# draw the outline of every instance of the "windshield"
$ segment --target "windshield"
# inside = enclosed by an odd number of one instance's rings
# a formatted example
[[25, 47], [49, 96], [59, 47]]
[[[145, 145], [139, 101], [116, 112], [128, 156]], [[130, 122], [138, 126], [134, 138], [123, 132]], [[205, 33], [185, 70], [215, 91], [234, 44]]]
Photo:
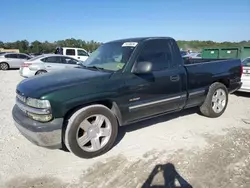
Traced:
[[114, 42], [106, 43], [102, 45], [90, 55], [88, 59], [84, 62], [84, 65], [88, 67], [95, 67], [111, 71], [117, 71], [121, 70], [128, 61], [137, 44], [136, 42], [128, 42], [120, 41], [118, 42]]
[[246, 67], [250, 67], [250, 58], [245, 59], [242, 63], [242, 65]]

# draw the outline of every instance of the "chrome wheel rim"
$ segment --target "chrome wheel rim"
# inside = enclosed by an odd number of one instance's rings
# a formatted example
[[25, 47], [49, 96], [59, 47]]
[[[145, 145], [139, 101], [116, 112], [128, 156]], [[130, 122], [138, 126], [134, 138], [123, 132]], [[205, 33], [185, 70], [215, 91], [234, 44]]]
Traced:
[[0, 69], [3, 70], [7, 70], [8, 69], [8, 65], [5, 63], [1, 63], [0, 65]]
[[212, 108], [215, 113], [220, 113], [225, 108], [226, 104], [226, 92], [222, 89], [217, 89], [214, 93], [212, 99]]
[[110, 139], [112, 131], [111, 123], [109, 119], [104, 116], [100, 114], [96, 115], [94, 115], [90, 116], [81, 122], [78, 129], [76, 134], [77, 142], [80, 148], [85, 151], [89, 152], [93, 152], [97, 151], [101, 149], [107, 144]]

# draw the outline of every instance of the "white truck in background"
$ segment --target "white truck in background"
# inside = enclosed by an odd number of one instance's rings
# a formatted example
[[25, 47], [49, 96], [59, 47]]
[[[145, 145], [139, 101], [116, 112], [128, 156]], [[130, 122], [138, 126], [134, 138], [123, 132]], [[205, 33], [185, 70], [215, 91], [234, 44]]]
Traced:
[[85, 49], [81, 48], [65, 47], [57, 47], [55, 53], [56, 54], [66, 55], [70, 57], [74, 58], [78, 60], [85, 61], [89, 56], [89, 54]]

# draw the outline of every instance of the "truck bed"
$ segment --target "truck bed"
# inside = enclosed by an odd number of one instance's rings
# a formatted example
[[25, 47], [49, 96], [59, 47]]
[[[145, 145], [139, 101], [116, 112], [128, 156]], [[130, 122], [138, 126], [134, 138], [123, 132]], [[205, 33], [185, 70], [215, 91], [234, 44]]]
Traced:
[[240, 79], [239, 75], [241, 74], [241, 68], [240, 66], [241, 62], [239, 59], [213, 60], [209, 59], [208, 61], [204, 61], [207, 59], [198, 59], [194, 61], [196, 62], [195, 63], [187, 64], [184, 65], [187, 71], [187, 76], [188, 90], [195, 90], [196, 88], [200, 88], [209, 89], [204, 87], [211, 85], [210, 84], [217, 80], [223, 79], [226, 77], [230, 80], [230, 84], [235, 81], [236, 82], [240, 81], [234, 79], [236, 78]]
[[201, 104], [205, 100], [205, 96], [208, 90], [210, 85], [216, 81], [220, 81], [224, 83], [228, 88], [229, 93], [235, 91], [237, 87], [237, 82], [240, 82], [240, 78], [241, 70], [240, 65], [241, 63], [239, 59], [215, 60], [217, 59], [195, 59], [195, 63], [185, 64], [184, 66], [186, 70], [187, 74], [187, 78], [186, 85], [188, 93], [188, 98], [186, 108], [194, 106]]

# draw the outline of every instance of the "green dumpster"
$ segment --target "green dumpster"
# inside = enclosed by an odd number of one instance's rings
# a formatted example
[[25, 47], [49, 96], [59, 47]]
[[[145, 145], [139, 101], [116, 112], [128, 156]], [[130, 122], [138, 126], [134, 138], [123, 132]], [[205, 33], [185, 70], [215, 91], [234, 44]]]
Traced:
[[219, 49], [217, 48], [204, 48], [202, 51], [202, 55], [201, 55], [203, 59], [218, 59], [219, 57]]
[[248, 57], [250, 57], [250, 47], [247, 47], [245, 46], [241, 48], [241, 54], [240, 59], [242, 60]]
[[220, 49], [219, 58], [222, 59], [231, 59], [240, 58], [240, 55], [241, 49], [237, 47], [233, 48], [222, 48]]

